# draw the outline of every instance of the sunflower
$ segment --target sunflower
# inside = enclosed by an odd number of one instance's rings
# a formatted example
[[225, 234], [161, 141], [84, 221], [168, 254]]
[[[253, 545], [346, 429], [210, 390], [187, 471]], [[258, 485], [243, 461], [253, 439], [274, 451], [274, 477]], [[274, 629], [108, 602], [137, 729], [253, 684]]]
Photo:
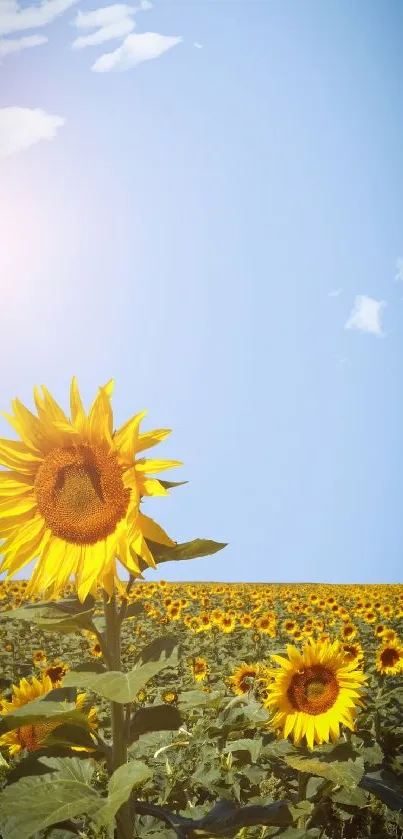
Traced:
[[236, 621], [235, 617], [227, 612], [228, 613], [223, 613], [219, 622], [218, 625], [221, 631], [228, 634], [232, 633], [234, 630], [236, 625]]
[[207, 676], [209, 672], [209, 668], [206, 660], [202, 657], [197, 657], [190, 660], [190, 666], [193, 677], [195, 681], [203, 681]]
[[[10, 756], [16, 755], [24, 749], [35, 751], [42, 748], [46, 739], [52, 731], [58, 728], [61, 723], [56, 720], [44, 719], [36, 723], [8, 731], [0, 736], [0, 747], [8, 748]], [[28, 679], [23, 678], [18, 686], [13, 684], [11, 700], [2, 699], [1, 706], [1, 714], [7, 715], [37, 698], [45, 695], [55, 687], [47, 674], [42, 674], [41, 678], [32, 677]], [[86, 714], [88, 725], [94, 730], [97, 726], [97, 720], [95, 708], [91, 708]], [[82, 711], [85, 703], [86, 694], [78, 694], [76, 698], [76, 709]], [[87, 749], [71, 746], [74, 751], [86, 751]]]
[[355, 663], [346, 663], [342, 649], [338, 642], [328, 643], [310, 641], [304, 645], [302, 652], [290, 645], [287, 646], [288, 659], [277, 655], [270, 656], [281, 667], [272, 671], [275, 677], [274, 683], [268, 685], [268, 696], [264, 703], [274, 714], [270, 724], [276, 730], [281, 728], [286, 739], [292, 732], [294, 741], [297, 745], [305, 736], [309, 749], [313, 748], [314, 741], [319, 744], [329, 742], [329, 738], [334, 742], [340, 737], [340, 722], [353, 731], [358, 705], [362, 705], [360, 694], [365, 677], [363, 673], [355, 669]]
[[162, 701], [168, 704], [173, 704], [177, 702], [178, 698], [178, 694], [176, 690], [172, 689], [168, 689], [162, 692]]
[[98, 657], [98, 658], [102, 656], [102, 650], [100, 645], [98, 641], [97, 641], [91, 646], [90, 650], [90, 654], [94, 657]]
[[247, 664], [246, 662], [242, 662], [234, 671], [228, 681], [233, 690], [236, 695], [241, 695], [249, 692], [253, 686], [256, 678], [259, 672], [259, 664]]
[[32, 660], [35, 665], [41, 665], [46, 663], [47, 659], [46, 655], [43, 650], [38, 650], [33, 653]]
[[141, 576], [141, 565], [156, 566], [146, 540], [170, 546], [175, 544], [159, 525], [139, 511], [142, 497], [168, 494], [162, 483], [149, 475], [181, 464], [177, 461], [136, 458], [138, 454], [163, 440], [170, 432], [166, 428], [139, 434], [139, 426], [146, 412], [138, 413], [117, 430], [113, 430], [113, 415], [110, 401], [113, 389], [113, 381], [100, 388], [86, 416], [76, 381], [73, 377], [70, 390], [71, 420], [62, 410], [45, 387], [33, 390], [38, 417], [16, 399], [12, 402], [14, 415], [5, 415], [21, 439], [17, 441], [0, 439], [0, 464], [7, 468], [0, 472], [0, 532], [2, 560], [0, 572], [7, 571], [9, 577], [39, 556], [26, 592], [28, 597], [43, 592], [57, 598], [73, 574], [79, 598], [82, 602], [90, 592], [96, 596], [98, 583], [111, 595], [117, 577], [116, 558], [135, 577]]
[[403, 672], [403, 646], [399, 641], [396, 640], [389, 642], [378, 649], [376, 657], [376, 670], [382, 675], [394, 675]]
[[69, 668], [68, 664], [57, 659], [44, 670], [44, 676], [49, 677], [52, 683], [53, 687], [58, 686], [66, 673], [68, 672]]
[[357, 633], [357, 627], [355, 626], [351, 623], [346, 623], [343, 627], [341, 632], [343, 640], [347, 642], [352, 640], [356, 637]]
[[350, 643], [352, 642], [342, 642], [341, 647], [342, 648], [345, 660], [350, 663], [355, 661], [355, 666], [357, 667], [362, 665], [364, 660], [364, 655], [362, 645], [358, 642]]

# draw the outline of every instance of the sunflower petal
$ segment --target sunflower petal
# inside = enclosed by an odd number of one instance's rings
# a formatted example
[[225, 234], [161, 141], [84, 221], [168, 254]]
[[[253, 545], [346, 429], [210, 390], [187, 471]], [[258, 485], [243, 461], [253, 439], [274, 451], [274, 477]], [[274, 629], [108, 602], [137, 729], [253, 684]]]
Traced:
[[176, 543], [168, 535], [161, 526], [156, 523], [153, 519], [139, 512], [137, 519], [137, 524], [145, 538], [157, 543], [173, 547]]
[[158, 444], [168, 437], [172, 433], [170, 429], [157, 429], [155, 430], [141, 433], [138, 437], [138, 441], [136, 447], [136, 452], [142, 451], [152, 447]]
[[136, 462], [135, 467], [137, 472], [142, 473], [157, 473], [172, 468], [176, 467], [183, 466], [183, 463], [178, 461], [171, 460], [145, 459], [141, 459]]

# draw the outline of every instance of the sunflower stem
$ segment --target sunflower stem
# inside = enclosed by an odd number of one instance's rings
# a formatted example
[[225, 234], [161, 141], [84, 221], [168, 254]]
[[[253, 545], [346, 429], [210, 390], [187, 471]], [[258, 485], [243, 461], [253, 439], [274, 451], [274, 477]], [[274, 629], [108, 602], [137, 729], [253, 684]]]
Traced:
[[[307, 787], [309, 776], [306, 772], [298, 771], [298, 802], [306, 801]], [[306, 814], [302, 814], [298, 819], [297, 826], [304, 829], [306, 820]]]
[[[109, 597], [104, 591], [104, 608], [106, 628], [106, 646], [107, 654], [106, 663], [109, 670], [121, 671], [121, 639], [120, 635], [121, 625], [117, 608], [116, 593]], [[109, 773], [112, 773], [127, 762], [127, 743], [125, 735], [125, 706], [121, 703], [111, 701], [111, 718], [112, 738]], [[116, 833], [117, 839], [133, 839], [133, 827], [129, 802], [125, 802], [118, 811], [116, 818], [117, 828]]]

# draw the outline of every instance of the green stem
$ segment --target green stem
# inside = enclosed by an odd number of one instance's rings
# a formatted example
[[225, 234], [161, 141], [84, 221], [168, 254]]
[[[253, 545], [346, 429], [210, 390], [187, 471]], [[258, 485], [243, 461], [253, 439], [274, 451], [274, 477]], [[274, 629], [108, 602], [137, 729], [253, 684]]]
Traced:
[[[298, 772], [298, 802], [306, 801], [307, 786], [309, 778], [309, 774], [299, 771]], [[303, 814], [298, 818], [297, 826], [300, 828], [305, 828], [306, 816], [307, 815]]]
[[[107, 654], [106, 663], [109, 670], [114, 671], [121, 671], [121, 639], [120, 635], [121, 621], [117, 609], [116, 595], [114, 594], [109, 598], [104, 592], [104, 608], [106, 628], [105, 638]], [[111, 701], [111, 708], [112, 748], [110, 760], [110, 773], [114, 771], [127, 762], [127, 744], [125, 734], [125, 706], [121, 703]], [[117, 828], [117, 839], [133, 839], [133, 828], [129, 802], [125, 802], [121, 807], [116, 816]]]

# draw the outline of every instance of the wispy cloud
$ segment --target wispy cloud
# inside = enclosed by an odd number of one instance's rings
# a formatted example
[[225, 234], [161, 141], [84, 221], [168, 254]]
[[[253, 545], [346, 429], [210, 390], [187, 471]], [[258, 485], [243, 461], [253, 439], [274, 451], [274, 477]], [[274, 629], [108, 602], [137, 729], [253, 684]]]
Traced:
[[339, 289], [335, 289], [329, 292], [328, 295], [330, 297], [338, 297], [342, 293], [342, 289], [340, 287]]
[[398, 282], [403, 282], [403, 257], [398, 257], [396, 261], [396, 273], [394, 279], [394, 280]]
[[48, 25], [56, 18], [77, 2], [77, 0], [46, 0], [38, 5], [20, 6], [16, 0], [0, 0], [0, 35], [5, 35], [20, 31], [42, 27]]
[[383, 334], [381, 324], [381, 314], [383, 309], [386, 305], [385, 301], [379, 301], [373, 298], [363, 295], [357, 295], [355, 299], [355, 304], [345, 325], [345, 329], [352, 329], [380, 336]]
[[97, 31], [91, 34], [79, 36], [72, 44], [73, 49], [80, 49], [86, 47], [99, 45], [113, 39], [124, 38], [134, 30], [135, 24], [133, 17], [140, 8], [132, 7], [125, 4], [115, 4], [87, 12], [79, 11], [73, 23], [73, 25], [80, 29], [92, 29], [96, 27]]
[[193, 41], [193, 46], [198, 49], [202, 49], [203, 47], [203, 45], [199, 42], [195, 41], [194, 43]]
[[57, 130], [66, 122], [63, 117], [49, 114], [40, 109], [32, 109], [13, 106], [0, 109], [0, 157], [6, 157], [28, 148], [41, 140], [51, 140], [56, 136]]
[[165, 52], [182, 41], [182, 37], [167, 36], [156, 33], [147, 32], [140, 34], [133, 33], [127, 36], [121, 46], [112, 52], [106, 53], [99, 57], [92, 67], [92, 71], [99, 72], [122, 71], [132, 68], [145, 61], [157, 58]]
[[0, 60], [6, 56], [11, 54], [20, 52], [25, 49], [41, 45], [48, 42], [48, 37], [41, 35], [32, 35], [30, 36], [26, 36], [16, 39], [6, 38], [8, 39], [0, 39]]

